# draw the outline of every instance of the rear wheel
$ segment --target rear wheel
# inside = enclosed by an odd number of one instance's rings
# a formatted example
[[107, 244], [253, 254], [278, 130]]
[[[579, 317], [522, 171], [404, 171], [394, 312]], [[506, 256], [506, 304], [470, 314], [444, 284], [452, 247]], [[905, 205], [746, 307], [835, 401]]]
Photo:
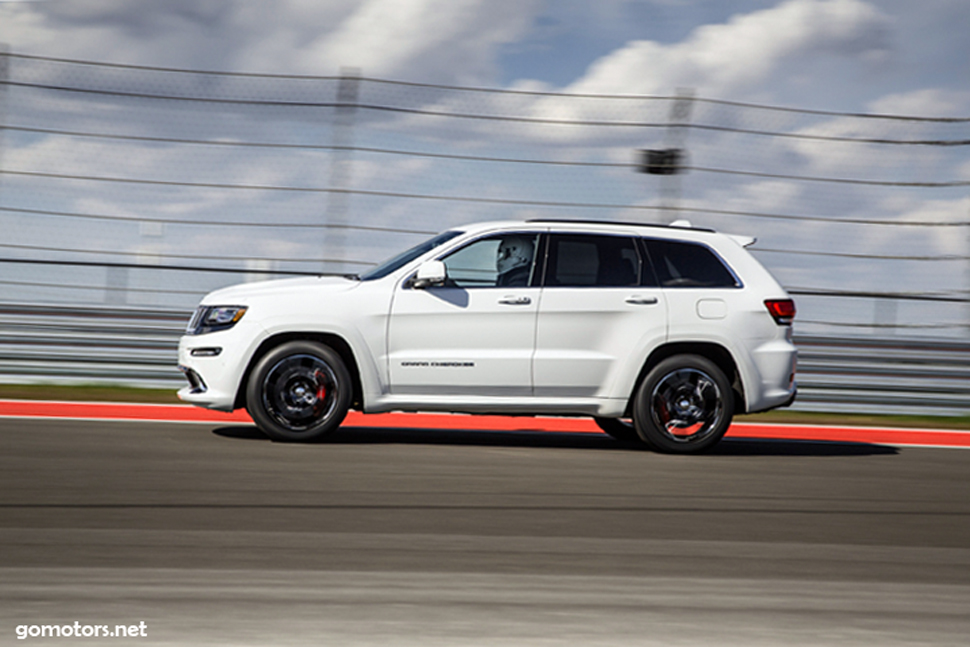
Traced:
[[719, 442], [729, 427], [734, 411], [733, 393], [730, 383], [722, 370], [708, 359], [695, 355], [677, 355], [664, 360], [652, 369], [638, 390], [634, 406], [634, 424], [640, 438], [655, 449], [668, 453], [694, 453], [706, 451]]
[[341, 357], [329, 347], [318, 343], [306, 341], [294, 341], [282, 345], [270, 351], [259, 360], [251, 374], [247, 386], [247, 409], [259, 428], [271, 438], [282, 441], [307, 441], [316, 440], [338, 428], [349, 409], [352, 394], [351, 377]]

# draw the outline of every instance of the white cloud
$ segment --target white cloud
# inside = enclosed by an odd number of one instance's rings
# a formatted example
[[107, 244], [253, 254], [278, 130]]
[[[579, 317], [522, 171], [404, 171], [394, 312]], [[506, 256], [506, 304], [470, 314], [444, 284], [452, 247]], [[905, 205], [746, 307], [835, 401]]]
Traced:
[[[794, 132], [800, 135], [867, 140], [872, 142], [800, 139], [788, 141], [787, 146], [804, 160], [807, 171], [818, 175], [858, 179], [939, 182], [955, 181], [970, 178], [970, 163], [961, 168], [959, 161], [965, 148], [933, 144], [937, 142], [952, 142], [966, 140], [966, 123], [930, 120], [934, 117], [962, 117], [970, 113], [970, 92], [950, 91], [942, 89], [926, 89], [911, 92], [887, 95], [869, 103], [870, 114], [900, 117], [891, 119], [848, 116], [825, 119]], [[924, 142], [905, 144], [887, 144], [878, 142]]]
[[321, 58], [361, 68], [369, 75], [430, 79], [455, 78], [480, 79], [494, 76], [493, 55], [495, 46], [520, 38], [528, 28], [531, 17], [529, 6], [537, 3], [512, 0], [367, 0], [314, 52]]
[[927, 88], [912, 91], [892, 94], [881, 97], [869, 103], [868, 108], [873, 114], [882, 114], [925, 117], [964, 117], [970, 113], [970, 92], [944, 89], [940, 88]]
[[498, 47], [526, 35], [540, 0], [330, 0], [321, 3], [308, 0], [278, 0], [274, 2], [237, 2], [233, 0], [170, 0], [150, 3], [127, 0], [71, 0], [73, 1], [0, 6], [0, 42], [7, 42], [15, 52], [105, 61], [218, 70], [310, 74], [333, 74], [342, 66], [361, 68], [368, 75], [447, 83], [493, 81]]
[[735, 17], [726, 23], [699, 27], [684, 41], [670, 45], [647, 41], [635, 41], [601, 59], [591, 66], [586, 75], [568, 88], [569, 92], [604, 93], [670, 94], [674, 88], [686, 86], [695, 88], [706, 96], [734, 97], [762, 86], [794, 59], [808, 55], [828, 54], [838, 56], [874, 55], [885, 51], [887, 19], [873, 6], [860, 0], [790, 0], [772, 8]]

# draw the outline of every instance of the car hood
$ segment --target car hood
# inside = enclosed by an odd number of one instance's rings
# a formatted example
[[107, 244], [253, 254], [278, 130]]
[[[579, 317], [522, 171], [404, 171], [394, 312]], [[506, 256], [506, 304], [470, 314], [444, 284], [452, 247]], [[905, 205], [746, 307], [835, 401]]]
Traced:
[[317, 293], [321, 291], [330, 292], [341, 292], [351, 290], [359, 285], [359, 281], [343, 277], [326, 276], [300, 278], [264, 281], [236, 285], [220, 289], [210, 293], [203, 300], [203, 305], [248, 305], [245, 301], [264, 297], [283, 298], [292, 295], [305, 294], [310, 291]]

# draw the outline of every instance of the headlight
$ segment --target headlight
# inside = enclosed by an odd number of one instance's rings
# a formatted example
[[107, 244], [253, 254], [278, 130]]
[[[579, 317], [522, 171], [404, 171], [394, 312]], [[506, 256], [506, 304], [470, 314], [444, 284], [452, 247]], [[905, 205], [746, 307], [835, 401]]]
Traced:
[[186, 329], [187, 334], [196, 335], [226, 330], [235, 325], [247, 311], [247, 306], [208, 306], [202, 305], [197, 308]]

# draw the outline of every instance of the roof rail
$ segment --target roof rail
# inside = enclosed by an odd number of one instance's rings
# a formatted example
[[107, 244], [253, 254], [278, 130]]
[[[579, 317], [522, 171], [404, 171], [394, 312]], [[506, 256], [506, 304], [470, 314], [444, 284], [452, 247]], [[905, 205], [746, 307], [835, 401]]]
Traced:
[[[647, 223], [603, 220], [589, 219], [568, 219], [546, 218], [536, 218], [534, 219], [529, 219], [525, 222], [534, 223], [587, 224], [604, 225], [611, 225], [635, 227], [648, 227], [670, 229], [673, 225], [654, 223]], [[717, 233], [714, 229], [692, 226], [684, 226], [680, 224], [686, 221], [677, 221], [676, 229], [687, 229], [704, 232]]]

